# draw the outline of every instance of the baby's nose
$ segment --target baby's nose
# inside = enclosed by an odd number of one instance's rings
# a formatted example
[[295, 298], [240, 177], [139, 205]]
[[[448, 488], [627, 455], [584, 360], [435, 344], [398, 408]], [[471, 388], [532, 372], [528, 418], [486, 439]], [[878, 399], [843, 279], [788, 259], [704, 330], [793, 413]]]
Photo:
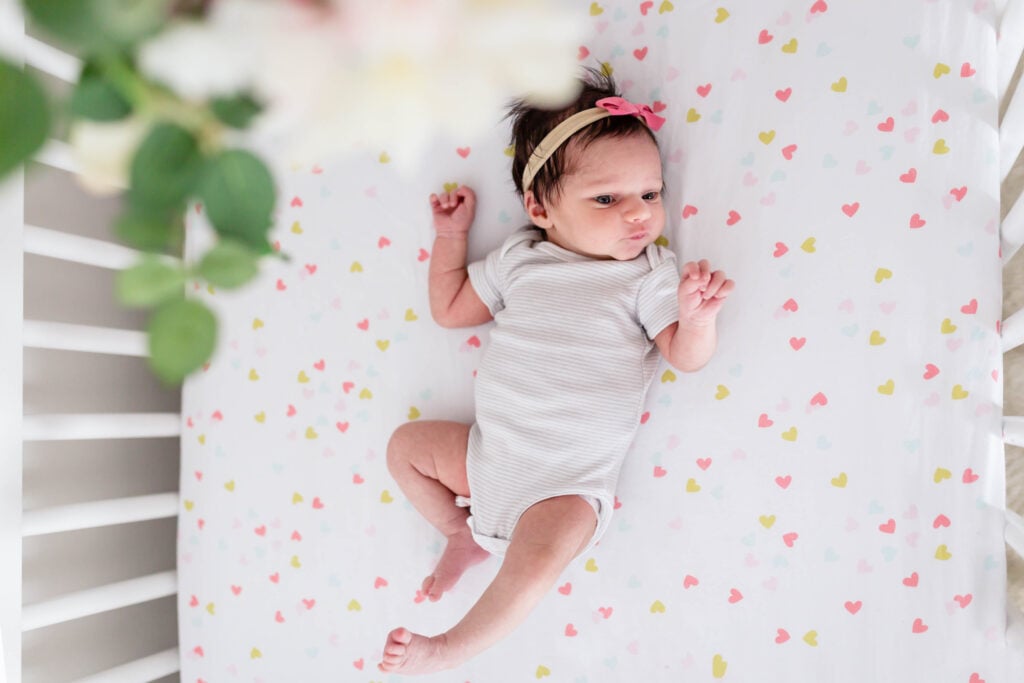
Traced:
[[638, 198], [630, 201], [624, 208], [624, 217], [629, 222], [643, 221], [650, 217], [651, 213], [650, 208], [642, 198]]

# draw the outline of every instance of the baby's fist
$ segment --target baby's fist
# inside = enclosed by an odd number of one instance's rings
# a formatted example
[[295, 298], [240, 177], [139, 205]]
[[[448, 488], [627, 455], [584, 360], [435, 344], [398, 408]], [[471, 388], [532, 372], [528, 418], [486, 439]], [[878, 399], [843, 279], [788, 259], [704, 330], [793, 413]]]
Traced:
[[430, 201], [433, 214], [433, 223], [438, 236], [458, 236], [465, 235], [469, 230], [475, 216], [475, 194], [469, 187], [461, 186], [454, 191], [440, 194], [430, 194]]
[[734, 281], [727, 279], [723, 271], [710, 271], [709, 262], [705, 259], [698, 262], [687, 262], [682, 269], [678, 291], [680, 311], [680, 324], [693, 324], [700, 325], [713, 323], [725, 299], [735, 287]]

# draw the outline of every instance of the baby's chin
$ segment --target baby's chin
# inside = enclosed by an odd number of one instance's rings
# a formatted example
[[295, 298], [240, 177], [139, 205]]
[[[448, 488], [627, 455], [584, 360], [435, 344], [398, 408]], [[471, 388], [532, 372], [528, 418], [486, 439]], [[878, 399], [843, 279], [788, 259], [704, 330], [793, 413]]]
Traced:
[[610, 254], [611, 258], [622, 261], [635, 259], [644, 253], [648, 245], [654, 242], [655, 238], [648, 237], [644, 239], [635, 241], [627, 240], [623, 241], [619, 247], [614, 252]]

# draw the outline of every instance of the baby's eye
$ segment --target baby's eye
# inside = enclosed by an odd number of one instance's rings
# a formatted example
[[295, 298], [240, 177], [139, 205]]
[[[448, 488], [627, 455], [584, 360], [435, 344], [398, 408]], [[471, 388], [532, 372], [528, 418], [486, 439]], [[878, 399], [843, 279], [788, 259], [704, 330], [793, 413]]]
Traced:
[[644, 199], [650, 201], [656, 200], [660, 194], [659, 190], [646, 193], [643, 197]]
[[611, 204], [613, 200], [610, 195], [602, 195], [594, 198], [597, 203], [605, 205]]

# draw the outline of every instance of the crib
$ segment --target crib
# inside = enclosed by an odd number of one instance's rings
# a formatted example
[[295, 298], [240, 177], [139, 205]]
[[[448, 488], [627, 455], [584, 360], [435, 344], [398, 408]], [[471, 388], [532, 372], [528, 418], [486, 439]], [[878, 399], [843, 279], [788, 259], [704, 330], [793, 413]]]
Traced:
[[[378, 231], [358, 237], [351, 254], [326, 236], [313, 247], [301, 247], [302, 229], [313, 240], [312, 218], [300, 213], [295, 201], [278, 216], [277, 235], [305, 253], [337, 253], [341, 262], [334, 284], [319, 285], [328, 268], [299, 264], [265, 273], [259, 284], [264, 293], [209, 300], [227, 327], [220, 361], [215, 358], [211, 372], [190, 379], [181, 394], [164, 390], [145, 374], [143, 320], [136, 315], [112, 310], [109, 274], [130, 266], [138, 254], [104, 237], [99, 219], [107, 209], [64, 211], [43, 210], [56, 203], [82, 201], [66, 181], [76, 168], [62, 139], [52, 139], [32, 164], [28, 178], [24, 172], [0, 186], [0, 223], [10, 228], [0, 231], [0, 330], [0, 430], [0, 586], [0, 677], [10, 682], [199, 680], [328, 680], [328, 672], [344, 681], [399, 680], [376, 672], [373, 646], [383, 643], [383, 624], [399, 625], [423, 600], [412, 598], [418, 580], [440, 548], [423, 521], [415, 522], [407, 503], [403, 509], [395, 485], [387, 482], [378, 455], [391, 429], [400, 422], [425, 416], [438, 419], [471, 419], [471, 374], [481, 347], [486, 347], [486, 330], [408, 332], [410, 324], [426, 325], [425, 293], [412, 293], [415, 281], [425, 287], [424, 260], [429, 257], [430, 233], [414, 206], [373, 207], [371, 216], [394, 221], [388, 236]], [[648, 593], [646, 587], [663, 576], [655, 570], [634, 574], [629, 559], [653, 564], [668, 557], [630, 544], [631, 529], [656, 519], [636, 510], [647, 504], [667, 519], [666, 539], [680, 530], [707, 541], [680, 511], [690, 511], [697, 519], [715, 509], [727, 526], [728, 509], [716, 506], [744, 476], [742, 468], [755, 459], [764, 434], [764, 454], [797, 441], [797, 422], [825, 414], [827, 401], [842, 402], [843, 394], [833, 385], [791, 413], [788, 399], [772, 394], [772, 406], [751, 412], [750, 441], [716, 452], [703, 441], [693, 448], [695, 468], [671, 460], [682, 439], [666, 426], [636, 456], [640, 464], [623, 472], [623, 507], [615, 534], [605, 544], [619, 553], [582, 558], [532, 623], [558, 622], [554, 632], [521, 637], [495, 658], [449, 676], [438, 675], [428, 680], [511, 681], [515, 680], [590, 681], [641, 680], [662, 681], [691, 680], [810, 680], [792, 672], [816, 671], [819, 680], [849, 681], [842, 666], [854, 666], [847, 651], [829, 665], [828, 635], [867, 606], [868, 596], [850, 595], [835, 621], [805, 622], [773, 625], [770, 642], [756, 652], [772, 654], [787, 679], [748, 667], [770, 655], [749, 655], [747, 670], [737, 642], [709, 626], [708, 641], [681, 655], [667, 649], [638, 626], [667, 613], [673, 626], [687, 632], [696, 625], [680, 616], [682, 596], [714, 583], [714, 562], [697, 563], [673, 578], [676, 593]], [[1024, 519], [1005, 507], [1002, 444], [1024, 448], [1024, 416], [1001, 416], [1001, 402], [994, 399], [994, 410], [979, 401], [973, 414], [956, 418], [978, 457], [967, 470], [928, 460], [924, 474], [940, 487], [944, 478], [966, 487], [977, 475], [999, 482], [1001, 490], [985, 489], [967, 501], [976, 505], [978, 521], [991, 512], [990, 528], [955, 538], [964, 544], [979, 543], [978, 558], [961, 576], [970, 576], [977, 606], [1005, 593], [1005, 566], [999, 557], [984, 557], [984, 538], [997, 534], [1015, 552], [1024, 558]], [[1024, 48], [1024, 0], [934, 1], [916, 3], [949, 17], [981, 22], [966, 36], [992, 34], [991, 54], [976, 50], [973, 70], [989, 67], [993, 92], [990, 102], [964, 89], [964, 96], [1003, 112], [991, 175], [1004, 183], [1024, 147], [1024, 99], [1020, 87], [1012, 88]], [[948, 646], [956, 636], [978, 632], [960, 667], [940, 677], [933, 668], [902, 668], [903, 680], [1008, 683], [1024, 679], [1024, 616], [1008, 601], [1003, 625], [995, 607], [965, 625], [953, 621], [971, 598], [944, 595], [945, 604], [905, 627], [900, 638], [926, 637], [929, 627], [937, 639], [930, 647]], [[581, 19], [593, 28], [593, 39], [580, 51], [602, 56], [629, 76], [657, 52], [629, 36], [650, 36], [652, 42], [683, 29], [673, 13], [706, 14], [707, 30], [741, 20], [743, 5], [726, 3], [690, 7], [666, 2], [578, 2]], [[238, 346], [242, 333], [257, 334], [265, 322], [259, 297], [308, 285], [306, 297], [317, 305], [301, 311], [303, 320], [275, 313], [309, 337], [322, 320], [340, 311], [349, 317], [339, 344], [347, 353], [323, 356], [326, 347], [302, 340], [296, 342], [303, 358], [278, 372], [267, 364], [255, 367], [273, 341]], [[347, 184], [360, 184], [352, 196], [371, 203], [386, 182], [398, 183], [375, 154], [373, 161], [341, 162], [298, 175], [282, 161], [288, 198], [305, 196], [307, 206], [320, 201], [326, 208]], [[76, 78], [80, 64], [76, 58], [27, 33], [16, 2], [0, 4], [0, 45], [46, 78], [56, 88]], [[440, 180], [483, 177], [505, 163], [499, 130], [490, 142], [476, 140], [452, 156], [450, 140], [441, 142], [433, 158], [438, 166], [422, 182], [403, 185], [421, 195]], [[758, 42], [783, 56], [797, 52], [795, 33], [850, 7], [856, 3], [780, 1], [775, 12]], [[887, 539], [892, 529], [925, 517], [933, 530], [949, 522], [932, 496], [914, 497], [921, 509], [894, 494], [898, 509], [876, 490], [866, 514], [880, 529], [870, 531]], [[759, 371], [735, 362], [736, 342], [727, 341], [730, 319], [741, 330], [739, 318], [722, 318], [722, 351], [734, 361], [709, 375], [694, 376], [692, 391], [706, 395], [701, 406], [725, 405], [731, 388], [734, 394]], [[688, 178], [682, 145], [694, 142], [685, 126], [717, 123], [713, 104], [699, 111], [711, 84], [689, 100], [665, 98], [680, 126], [663, 140], [670, 170]], [[846, 552], [822, 545], [825, 560], [803, 555], [784, 556], [763, 550], [766, 542], [743, 527], [732, 528], [750, 567], [773, 565], [781, 575], [792, 565], [816, 568]], [[1002, 320], [997, 336], [980, 329], [967, 334], [973, 310], [942, 322], [943, 333], [962, 326], [966, 347], [977, 350], [993, 338], [1005, 354], [1024, 344], [1024, 310]], [[818, 434], [801, 422], [800, 438], [812, 441], [807, 451], [780, 451], [781, 457], [806, 460], [804, 474], [832, 455], [837, 434], [856, 442], [839, 420]], [[693, 398], [677, 388], [684, 380], [662, 366], [643, 422], [654, 424], [676, 415], [672, 406]], [[815, 242], [809, 236], [826, 230], [809, 226], [771, 243], [780, 281], [799, 275], [799, 268], [781, 260], [815, 254]], [[1017, 199], [991, 234], [1002, 264], [1007, 267], [1024, 242], [1024, 201]], [[707, 245], [690, 220], [703, 220], [709, 209], [688, 195], [670, 196], [671, 216], [686, 229], [669, 234], [670, 245]], [[424, 628], [440, 629], [462, 613], [485, 584], [490, 568], [464, 579], [465, 587], [453, 594], [454, 611], [417, 616]], [[881, 574], [901, 558], [914, 555], [918, 536], [915, 532], [896, 548], [883, 545], [878, 556], [851, 564], [850, 577]], [[594, 635], [597, 649], [611, 643], [624, 645], [616, 651], [576, 649], [564, 655], [566, 644], [586, 630], [597, 634], [613, 613], [602, 590], [619, 598], [618, 618], [628, 620], [621, 633]], [[498, 217], [496, 230], [481, 237], [492, 249], [512, 224], [512, 205], [494, 198], [505, 186], [503, 180], [481, 204], [481, 212]], [[397, 563], [403, 557], [395, 547], [412, 548], [419, 564], [382, 575], [383, 559], [331, 566], [367, 548], [379, 548], [380, 557]], [[256, 449], [265, 438], [268, 450], [294, 449], [308, 473], [298, 476], [284, 455], [252, 460], [252, 473], [239, 466], [238, 451]], [[250, 387], [255, 374], [285, 399], [271, 409], [223, 386]], [[680, 73], [669, 65], [633, 87], [638, 99], [658, 100], [662, 93], [656, 79], [678, 78]], [[770, 166], [758, 156], [745, 165], [753, 187], [758, 175], [767, 185], [781, 163], [777, 143]], [[366, 268], [399, 278], [402, 295], [379, 294], [382, 280], [353, 280]], [[208, 237], [201, 215], [193, 217], [184, 259], [194, 254]], [[849, 330], [855, 295], [831, 302], [833, 310], [821, 319], [842, 321]], [[768, 611], [785, 609], [769, 600], [778, 577], [765, 575], [760, 588], [751, 582], [746, 601], [762, 593]], [[787, 322], [799, 308], [795, 299], [773, 299], [766, 305], [779, 307], [764, 318]], [[409, 348], [416, 344], [441, 350], [436, 367], [425, 371]], [[365, 408], [363, 392], [398, 395], [384, 414]], [[343, 494], [315, 486], [315, 479], [339, 474], [338, 460], [345, 456]], [[722, 213], [729, 230], [760, 210], [753, 201], [740, 210]], [[726, 599], [710, 603], [715, 610], [729, 610], [745, 599], [735, 587], [722, 584]], [[799, 48], [823, 59], [840, 45], [801, 39]], [[797, 534], [780, 538], [788, 549], [815, 538], [815, 529], [805, 523]], [[709, 408], [706, 429], [728, 443], [729, 429], [712, 426], [716, 413], [721, 420], [736, 416]], [[278, 589], [302, 567], [313, 578], [304, 586], [292, 586], [283, 598]], [[786, 354], [799, 353], [816, 326], [805, 325], [806, 336], [793, 331]], [[882, 107], [870, 107], [867, 120], [878, 122], [880, 135], [893, 125]], [[236, 502], [248, 487], [256, 498], [283, 493], [282, 500], [261, 509], [248, 497]], [[846, 486], [847, 478], [835, 467], [819, 472], [836, 491]], [[937, 211], [911, 219], [911, 230], [942, 223]], [[969, 79], [973, 68], [962, 59], [953, 64], [953, 73], [933, 76]], [[935, 652], [908, 639], [907, 657], [934, 658]], [[261, 426], [266, 421], [286, 425], [269, 438], [252, 426], [253, 415]], [[388, 532], [399, 534], [389, 543], [375, 524], [355, 529], [378, 513]], [[872, 394], [892, 395], [885, 376], [871, 377]], [[980, 391], [960, 382], [952, 390], [953, 402]], [[879, 287], [894, 271], [872, 265], [869, 272]], [[63, 290], [77, 292], [70, 306], [47, 303]], [[785, 102], [785, 83], [773, 83], [767, 98]], [[780, 469], [772, 474], [779, 496], [791, 483]], [[594, 577], [617, 573], [620, 586], [596, 585]], [[357, 454], [346, 454], [345, 440], [362, 431]], [[846, 203], [835, 220], [854, 220], [858, 209]], [[447, 376], [452, 376], [450, 399], [433, 390]], [[391, 266], [387, 249], [406, 249], [401, 265]], [[318, 376], [325, 368], [345, 368], [330, 383]], [[779, 510], [794, 511], [812, 502], [805, 498], [796, 504], [778, 502]], [[715, 479], [712, 472], [732, 465], [734, 479]], [[733, 263], [740, 288], [747, 261], [739, 258]], [[388, 376], [420, 378], [406, 390]], [[839, 93], [847, 84], [829, 71], [832, 92]], [[760, 625], [760, 616], [749, 612], [732, 619]], [[660, 666], [643, 665], [640, 653], [653, 652]], [[231, 432], [236, 414], [245, 417], [245, 432]], [[971, 257], [970, 249], [950, 238], [950, 250], [960, 247], [962, 259]], [[905, 455], [912, 458], [923, 446], [907, 441]], [[294, 645], [287, 649], [280, 633], [297, 633]], [[866, 339], [871, 324], [845, 335]], [[760, 523], [765, 530], [772, 528], [776, 517], [764, 514]], [[706, 204], [718, 209], [728, 206], [719, 198], [705, 198]], [[642, 594], [637, 610], [621, 596]], [[378, 337], [364, 335], [370, 326], [389, 330]], [[717, 237], [738, 248], [736, 232]], [[676, 478], [674, 492], [653, 488]], [[874, 680], [897, 680], [878, 667]], [[968, 178], [974, 194], [985, 176]], [[869, 175], [868, 163], [853, 171], [854, 177]], [[465, 159], [488, 158], [467, 171]], [[775, 294], [770, 283], [758, 282], [753, 286]], [[852, 237], [842, 245], [856, 253], [856, 240]], [[662, 41], [662, 54], [674, 55], [667, 40]], [[322, 518], [333, 509], [345, 509], [344, 515]], [[934, 282], [927, 289], [942, 293], [944, 283]], [[892, 110], [905, 106], [904, 100], [884, 104]], [[350, 289], [360, 286], [379, 292], [371, 295]], [[954, 210], [959, 200], [947, 198], [946, 210]], [[996, 661], [1004, 640], [1005, 625], [1005, 661]], [[387, 590], [396, 606], [383, 607]], [[980, 305], [957, 299], [956, 308]], [[396, 236], [403, 230], [411, 237], [402, 244]], [[294, 426], [286, 422], [294, 412], [301, 416]], [[976, 159], [967, 165], [976, 170], [986, 167]], [[61, 192], [55, 203], [42, 192]], [[807, 308], [812, 295], [806, 294], [798, 305]], [[371, 339], [366, 352], [351, 350]], [[484, 253], [482, 242], [474, 245], [477, 258]], [[376, 610], [370, 623], [357, 619]], [[926, 367], [914, 358], [914, 374]], [[702, 495], [705, 507], [689, 507]], [[328, 547], [337, 540], [345, 555]], [[879, 655], [879, 667], [894, 660]], [[79, 315], [92, 307], [103, 314]], [[362, 493], [364, 484], [375, 487], [367, 496]], [[971, 505], [960, 505], [959, 511], [966, 516]], [[726, 77], [714, 87], [727, 90]], [[992, 376], [1001, 392], [1001, 374]], [[875, 595], [895, 595], [877, 587]], [[44, 218], [28, 220], [29, 210]], [[899, 613], [902, 597], [891, 604]], [[641, 636], [630, 635], [629, 628], [640, 629]], [[838, 330], [836, 348], [845, 342]], [[307, 409], [321, 416], [304, 418]], [[888, 408], [876, 408], [880, 420]], [[939, 496], [966, 496], [944, 491]], [[898, 590], [907, 590], [909, 575]], [[905, 381], [893, 382], [899, 392]], [[52, 279], [63, 278], [55, 290]], [[924, 71], [931, 78], [931, 62]], [[881, 157], [870, 163], [883, 166]]]

